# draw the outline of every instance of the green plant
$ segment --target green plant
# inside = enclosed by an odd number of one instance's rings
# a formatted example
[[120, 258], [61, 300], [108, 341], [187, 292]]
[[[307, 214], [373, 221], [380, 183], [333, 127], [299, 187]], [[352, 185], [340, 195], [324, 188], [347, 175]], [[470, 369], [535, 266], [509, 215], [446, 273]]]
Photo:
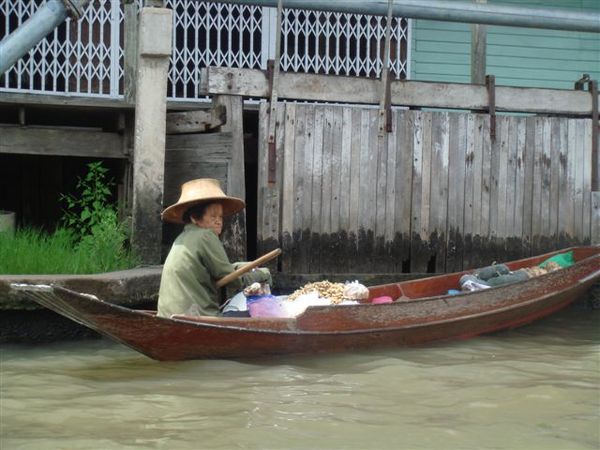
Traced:
[[88, 171], [84, 178], [79, 178], [76, 187], [78, 195], [68, 194], [62, 194], [60, 199], [66, 203], [66, 208], [60, 223], [73, 231], [75, 239], [79, 242], [85, 236], [91, 234], [92, 228], [100, 223], [107, 212], [116, 212], [115, 208], [109, 203], [111, 193], [111, 189], [115, 184], [113, 180], [108, 178], [108, 169], [103, 166], [102, 162], [92, 162], [87, 165]]
[[[90, 234], [83, 236], [77, 247], [78, 252], [82, 255], [80, 259], [81, 261], [92, 265], [94, 269], [91, 267], [82, 267], [81, 270], [88, 271], [106, 271], [135, 266], [138, 262], [137, 258], [126, 246], [128, 238], [127, 230], [124, 224], [119, 222], [116, 211], [112, 210], [106, 209], [97, 223], [92, 226]], [[90, 255], [92, 258], [85, 258], [84, 255]]]

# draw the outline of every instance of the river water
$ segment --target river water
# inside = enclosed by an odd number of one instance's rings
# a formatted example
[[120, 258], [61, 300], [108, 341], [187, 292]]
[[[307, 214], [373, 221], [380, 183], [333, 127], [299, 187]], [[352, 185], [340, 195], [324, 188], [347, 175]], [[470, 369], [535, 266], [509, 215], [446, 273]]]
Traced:
[[571, 308], [527, 327], [470, 340], [425, 347], [258, 361], [194, 361], [170, 363], [155, 362], [119, 344], [100, 340], [34, 346], [6, 346], [1, 349], [1, 424], [0, 449], [384, 449], [600, 449], [600, 312]]

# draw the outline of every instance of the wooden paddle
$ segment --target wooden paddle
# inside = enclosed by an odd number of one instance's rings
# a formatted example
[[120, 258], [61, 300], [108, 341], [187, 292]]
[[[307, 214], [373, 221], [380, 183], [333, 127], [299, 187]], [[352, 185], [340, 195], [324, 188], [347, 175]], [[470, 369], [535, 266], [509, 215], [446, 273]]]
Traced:
[[238, 278], [245, 273], [279, 256], [282, 252], [280, 248], [278, 248], [250, 262], [231, 273], [216, 281], [217, 288], [220, 288], [230, 283]]

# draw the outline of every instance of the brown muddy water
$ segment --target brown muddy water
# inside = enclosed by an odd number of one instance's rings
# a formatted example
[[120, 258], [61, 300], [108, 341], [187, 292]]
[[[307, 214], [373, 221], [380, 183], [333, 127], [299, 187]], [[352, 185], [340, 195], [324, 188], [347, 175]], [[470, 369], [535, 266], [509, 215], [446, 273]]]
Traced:
[[425, 347], [297, 358], [287, 357], [261, 361], [196, 361], [168, 363], [155, 362], [119, 344], [101, 340], [34, 346], [4, 346], [1, 350], [0, 449], [432, 449], [600, 449], [600, 312], [571, 308], [534, 324], [515, 330], [460, 342]]

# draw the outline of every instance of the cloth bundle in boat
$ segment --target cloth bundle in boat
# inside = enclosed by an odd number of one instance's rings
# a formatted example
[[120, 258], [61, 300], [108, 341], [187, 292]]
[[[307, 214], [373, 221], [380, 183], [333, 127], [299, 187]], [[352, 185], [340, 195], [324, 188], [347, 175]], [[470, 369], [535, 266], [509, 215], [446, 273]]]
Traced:
[[502, 264], [496, 264], [489, 266], [485, 267], [476, 271], [474, 275], [481, 280], [486, 281], [492, 278], [497, 277], [502, 275], [506, 275], [510, 273], [510, 271], [506, 265]]
[[515, 283], [521, 281], [527, 280], [529, 276], [526, 271], [522, 270], [511, 272], [507, 266], [503, 264], [497, 264], [479, 269], [473, 274], [468, 274], [461, 277], [460, 281], [461, 289], [464, 291], [471, 291], [509, 284]]
[[529, 275], [525, 271], [521, 270], [516, 271], [490, 278], [485, 282], [491, 287], [498, 286], [515, 283], [521, 281], [529, 279]]
[[471, 274], [464, 275], [460, 280], [461, 289], [464, 291], [469, 291], [515, 283], [562, 268], [568, 267], [574, 264], [573, 252], [571, 251], [556, 255], [546, 260], [538, 266], [521, 269], [511, 272], [507, 266], [503, 264], [494, 265], [482, 268]]

